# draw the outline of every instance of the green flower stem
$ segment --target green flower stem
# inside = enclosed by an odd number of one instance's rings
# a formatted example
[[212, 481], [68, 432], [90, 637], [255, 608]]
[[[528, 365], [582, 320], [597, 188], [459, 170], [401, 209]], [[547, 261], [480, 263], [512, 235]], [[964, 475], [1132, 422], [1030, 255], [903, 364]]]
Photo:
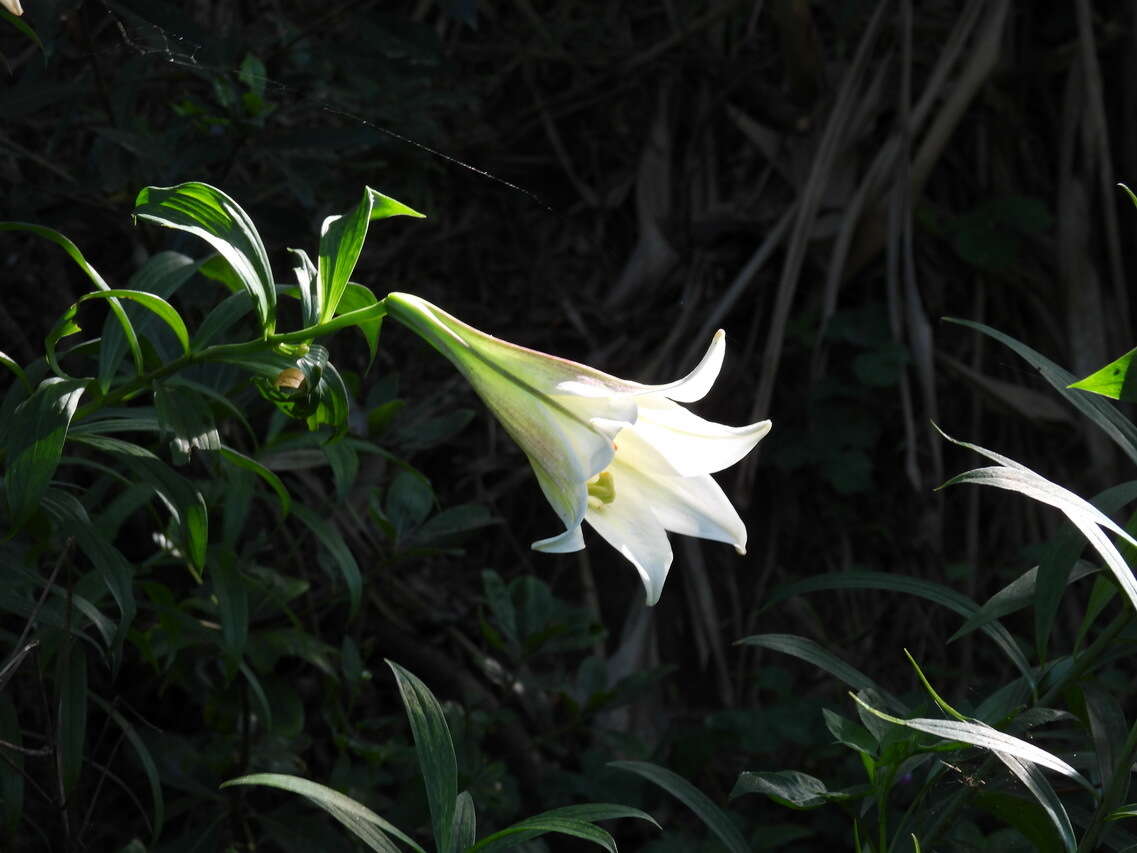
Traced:
[[222, 360], [278, 347], [309, 343], [319, 336], [332, 333], [346, 327], [385, 316], [386, 312], [385, 300], [381, 300], [373, 305], [343, 314], [328, 321], [293, 332], [269, 335], [262, 339], [230, 344], [219, 344], [186, 354], [148, 372], [135, 377], [105, 396], [80, 407], [72, 419], [77, 422], [108, 406], [115, 405], [149, 389], [154, 382], [196, 364]]

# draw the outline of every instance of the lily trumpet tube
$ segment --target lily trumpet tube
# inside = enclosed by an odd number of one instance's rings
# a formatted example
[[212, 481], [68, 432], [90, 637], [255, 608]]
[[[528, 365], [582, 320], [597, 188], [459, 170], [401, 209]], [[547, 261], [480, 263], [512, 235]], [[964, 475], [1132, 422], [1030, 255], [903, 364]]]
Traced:
[[421, 336], [455, 365], [528, 458], [543, 493], [565, 526], [564, 533], [532, 543], [535, 550], [558, 553], [584, 549], [582, 523], [586, 522], [633, 564], [644, 584], [648, 606], [657, 603], [673, 558], [667, 531], [728, 543], [744, 555], [747, 535], [743, 521], [711, 474], [733, 465], [747, 455], [772, 426], [769, 420], [737, 428], [706, 421], [680, 405], [704, 398], [719, 374], [725, 353], [725, 333], [720, 330], [713, 337], [706, 355], [689, 375], [666, 385], [646, 385], [614, 377], [588, 366], [512, 344], [475, 329], [417, 296], [394, 292], [385, 298], [388, 314]]

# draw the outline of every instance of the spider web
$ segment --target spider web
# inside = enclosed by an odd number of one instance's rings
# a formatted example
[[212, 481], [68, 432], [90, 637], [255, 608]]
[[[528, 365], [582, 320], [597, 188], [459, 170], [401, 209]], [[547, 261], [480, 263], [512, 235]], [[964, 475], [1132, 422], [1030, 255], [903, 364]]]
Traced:
[[[533, 192], [488, 171], [367, 118], [330, 101], [313, 99], [309, 93], [265, 75], [256, 74], [232, 65], [220, 66], [199, 61], [199, 55], [206, 51], [205, 45], [185, 35], [145, 17], [136, 10], [105, 0], [99, 2], [111, 20], [123, 48], [137, 56], [157, 56], [169, 64], [207, 73], [241, 75], [264, 85], [266, 90], [278, 95], [311, 102], [321, 111], [361, 126], [406, 145], [414, 147], [432, 156], [524, 195], [550, 213], [554, 209]], [[448, 9], [456, 3], [461, 7], [450, 13], [469, 23], [472, 13], [468, 0], [449, 0], [444, 6]], [[117, 46], [97, 49], [92, 53], [103, 54], [119, 51]]]

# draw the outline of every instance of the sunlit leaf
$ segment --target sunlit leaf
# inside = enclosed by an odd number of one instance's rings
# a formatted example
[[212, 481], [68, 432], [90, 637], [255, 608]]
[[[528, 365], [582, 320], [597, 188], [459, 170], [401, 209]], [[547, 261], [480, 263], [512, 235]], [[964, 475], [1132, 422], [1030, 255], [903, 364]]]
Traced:
[[1071, 390], [1068, 386], [1078, 380], [1075, 376], [1031, 348], [1009, 336], [984, 324], [953, 318], [944, 318], [948, 322], [957, 323], [977, 330], [1002, 343], [1013, 350], [1038, 370], [1042, 377], [1048, 382], [1069, 402], [1081, 411], [1110, 437], [1133, 461], [1137, 463], [1137, 426], [1103, 397]]
[[[0, 231], [9, 230], [27, 231], [55, 243], [61, 247], [83, 271], [98, 290], [107, 291], [111, 289], [95, 269], [90, 265], [74, 243], [64, 235], [52, 229], [36, 225], [17, 222], [0, 222]], [[118, 319], [126, 336], [137, 369], [140, 373], [143, 368], [143, 360], [136, 334], [131, 323], [118, 299], [111, 298], [110, 307]], [[58, 371], [51, 354], [52, 346], [48, 346], [50, 364]], [[72, 321], [63, 321], [64, 326], [74, 325], [74, 331], [78, 331], [79, 327]], [[74, 332], [68, 332], [53, 339], [52, 344], [65, 336]], [[55, 334], [54, 328], [48, 339]]]
[[1120, 357], [1082, 379], [1069, 384], [1068, 388], [1089, 391], [1113, 399], [1129, 402], [1137, 401], [1137, 371], [1130, 369], [1137, 352], [1136, 347]]
[[371, 220], [402, 215], [420, 218], [424, 215], [367, 186], [360, 204], [348, 214], [328, 217], [322, 224], [318, 263], [321, 311], [320, 322], [328, 321], [335, 314], [349, 279], [358, 260]]
[[264, 334], [271, 334], [275, 326], [276, 294], [273, 278], [266, 251], [253, 222], [234, 200], [217, 188], [198, 182], [190, 182], [171, 187], [147, 187], [140, 192], [136, 200], [134, 215], [163, 226], [187, 231], [205, 240], [226, 259], [252, 299]]
[[1107, 529], [1137, 548], [1137, 541], [1111, 519], [1087, 501], [1016, 462], [987, 449], [944, 435], [950, 441], [973, 450], [998, 462], [1001, 466], [976, 469], [956, 476], [945, 483], [941, 488], [958, 483], [976, 483], [1011, 490], [1060, 509], [1100, 554], [1133, 606], [1137, 609], [1137, 581], [1124, 559], [1102, 529]]
[[1093, 787], [1077, 770], [1061, 759], [1032, 744], [979, 722], [925, 718], [905, 719], [896, 718], [870, 706], [854, 694], [850, 694], [859, 705], [872, 714], [892, 723], [926, 733], [948, 741], [957, 741], [1022, 759], [1061, 773], [1091, 791]]
[[[130, 278], [126, 289], [146, 292], [167, 299], [187, 281], [200, 266], [190, 258], [174, 251], [162, 251], [150, 257]], [[109, 316], [103, 326], [98, 357], [98, 375], [99, 387], [104, 390], [108, 389], [128, 348], [122, 327]], [[159, 316], [128, 304], [123, 306], [131, 320], [140, 339], [147, 336], [159, 321]]]
[[378, 853], [400, 853], [399, 849], [387, 835], [393, 836], [409, 846], [417, 853], [425, 853], [424, 849], [410, 837], [357, 801], [323, 785], [295, 776], [273, 773], [258, 773], [226, 781], [221, 788], [239, 785], [258, 785], [272, 787], [302, 795], [310, 801], [331, 814], [372, 850]]

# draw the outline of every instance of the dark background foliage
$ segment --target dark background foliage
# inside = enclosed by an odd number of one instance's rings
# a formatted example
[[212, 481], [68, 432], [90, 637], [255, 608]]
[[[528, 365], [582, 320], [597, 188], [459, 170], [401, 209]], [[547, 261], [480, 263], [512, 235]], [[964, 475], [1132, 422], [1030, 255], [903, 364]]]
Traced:
[[[1136, 6], [1083, 0], [1046, 8], [1000, 0], [958, 2], [754, 0], [310, 2], [27, 1], [25, 17], [44, 45], [0, 25], [0, 214], [65, 232], [109, 281], [125, 281], [145, 256], [167, 247], [202, 256], [194, 240], [130, 221], [138, 189], [200, 179], [222, 188], [251, 212], [280, 274], [287, 246], [310, 245], [324, 216], [350, 208], [366, 183], [428, 215], [374, 227], [355, 277], [378, 293], [409, 289], [492, 334], [642, 381], [666, 381], [691, 368], [716, 327], [728, 330], [724, 375], [698, 412], [723, 423], [775, 420], [754, 459], [719, 477], [749, 526], [749, 554], [740, 560], [727, 546], [675, 540], [676, 563], [659, 607], [646, 612], [632, 569], [601, 542], [576, 556], [534, 555], [527, 545], [558, 528], [520, 454], [441, 359], [397, 328], [385, 328], [380, 357], [357, 389], [360, 401], [408, 400], [388, 442], [430, 478], [441, 506], [481, 503], [500, 523], [462, 538], [460, 548], [390, 553], [357, 535], [349, 513], [336, 516], [365, 571], [367, 604], [354, 625], [333, 605], [300, 622], [312, 649], [276, 671], [297, 718], [288, 741], [234, 757], [230, 736], [250, 698], [218, 687], [205, 705], [178, 704], [193, 673], [120, 672], [119, 688], [138, 717], [208, 755], [216, 778], [279, 765], [343, 788], [397, 817], [423, 814], [399, 709], [380, 658], [397, 659], [451, 701], [473, 787], [489, 800], [488, 823], [581, 797], [642, 801], [676, 829], [691, 819], [603, 766], [612, 757], [650, 757], [684, 774], [722, 802], [739, 770], [799, 768], [836, 781], [853, 776], [821, 724], [820, 707], [846, 708], [841, 687], [813, 669], [731, 641], [760, 630], [812, 636], [899, 693], [914, 686], [900, 649], [908, 648], [952, 697], [982, 696], [1007, 670], [976, 635], [945, 645], [959, 620], [948, 611], [891, 593], [845, 592], [799, 596], [763, 611], [774, 588], [818, 573], [860, 568], [940, 581], [980, 601], [1031, 564], [1029, 547], [1054, 531], [1053, 512], [1007, 495], [934, 488], [973, 461], [938, 437], [929, 424], [1003, 452], [1083, 494], [1113, 483], [1124, 460], [1010, 352], [941, 317], [974, 318], [1004, 331], [1082, 375], [1133, 345], [1128, 274], [1136, 215], [1115, 182], [1137, 180]], [[0, 242], [2, 349], [23, 363], [40, 355], [43, 334], [86, 285], [56, 247], [9, 233]], [[313, 659], [341, 651], [345, 629], [375, 677], [334, 698]], [[511, 646], [489, 604], [482, 571], [495, 570], [534, 620]], [[623, 704], [596, 714], [577, 705], [597, 664], [602, 659]], [[127, 816], [88, 831], [92, 850], [145, 834]], [[793, 824], [792, 814], [752, 799], [744, 825]], [[362, 374], [367, 352], [342, 334], [332, 358]], [[809, 814], [814, 840], [848, 837], [841, 818]], [[109, 784], [94, 815], [139, 813]], [[170, 838], [193, 831], [199, 813], [172, 812]], [[1071, 602], [1062, 623], [1076, 627], [1080, 612]], [[320, 817], [310, 831], [332, 846]], [[218, 815], [237, 809], [214, 793]]]

